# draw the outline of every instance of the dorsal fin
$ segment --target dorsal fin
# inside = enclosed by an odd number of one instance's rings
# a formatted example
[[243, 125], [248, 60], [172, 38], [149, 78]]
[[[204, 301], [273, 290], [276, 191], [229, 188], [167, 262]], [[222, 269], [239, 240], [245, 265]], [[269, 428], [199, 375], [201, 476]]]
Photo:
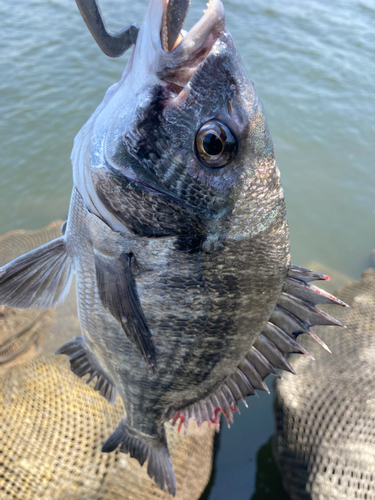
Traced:
[[237, 402], [250, 395], [254, 395], [258, 389], [265, 390], [269, 392], [264, 380], [271, 373], [279, 377], [278, 368], [296, 374], [286, 358], [289, 353], [300, 353], [312, 357], [296, 340], [299, 334], [306, 333], [328, 350], [328, 348], [309, 327], [313, 325], [323, 324], [343, 326], [340, 322], [316, 307], [316, 304], [329, 303], [346, 306], [344, 302], [321, 289], [308, 283], [315, 279], [326, 280], [327, 277], [297, 266], [291, 266], [279, 300], [268, 322], [248, 353], [238, 366], [233, 374], [225, 380], [217, 390], [203, 400], [195, 403], [179, 411], [171, 412], [173, 425], [179, 420], [179, 431], [184, 423], [186, 433], [189, 418], [193, 418], [200, 426], [205, 421], [215, 424], [219, 430], [219, 421], [218, 414], [223, 413], [229, 426], [233, 419], [233, 412], [238, 411]]

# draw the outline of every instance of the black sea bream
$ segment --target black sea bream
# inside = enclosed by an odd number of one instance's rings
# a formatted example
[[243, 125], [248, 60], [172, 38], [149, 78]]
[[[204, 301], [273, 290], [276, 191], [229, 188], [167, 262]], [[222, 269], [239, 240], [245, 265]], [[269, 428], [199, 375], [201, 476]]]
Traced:
[[[151, 0], [141, 29], [133, 32], [134, 50], [120, 82], [108, 90], [102, 103], [76, 137], [72, 156], [74, 185], [65, 235], [25, 255], [0, 269], [0, 303], [11, 307], [47, 309], [64, 301], [74, 273], [77, 281], [77, 296], [82, 335], [60, 348], [58, 353], [69, 355], [72, 370], [80, 377], [90, 374], [89, 380], [98, 377], [95, 388], [111, 403], [119, 394], [127, 410], [122, 421], [103, 446], [103, 451], [111, 451], [119, 446], [142, 464], [148, 460], [148, 473], [161, 488], [176, 494], [176, 483], [163, 425], [169, 420], [187, 425], [188, 419], [218, 423], [221, 412], [230, 424], [238, 401], [260, 389], [268, 390], [263, 379], [278, 368], [293, 371], [284, 356], [290, 352], [308, 353], [294, 340], [303, 331], [319, 340], [309, 327], [315, 324], [341, 324], [314, 306], [320, 303], [343, 303], [307, 282], [327, 277], [290, 264], [289, 235], [283, 191], [263, 107], [224, 23], [224, 9], [220, 0], [211, 0], [202, 19], [187, 33], [182, 31], [176, 14], [168, 15], [168, 0]], [[186, 14], [188, 1], [174, 0], [174, 5]], [[171, 42], [171, 27], [180, 26]]]

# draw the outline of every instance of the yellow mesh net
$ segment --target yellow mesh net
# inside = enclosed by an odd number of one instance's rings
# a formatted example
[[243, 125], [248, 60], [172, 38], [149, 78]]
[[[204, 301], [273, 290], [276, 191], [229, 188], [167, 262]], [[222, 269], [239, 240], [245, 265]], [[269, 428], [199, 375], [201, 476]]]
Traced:
[[[73, 286], [64, 305], [55, 311], [17, 310], [0, 306], [0, 498], [12, 500], [142, 500], [171, 498], [169, 494], [161, 491], [148, 476], [146, 469], [128, 455], [117, 451], [107, 454], [101, 453], [101, 447], [120, 421], [124, 411], [120, 397], [112, 406], [88, 385], [72, 373], [66, 357], [52, 355], [56, 349], [80, 333], [76, 309], [75, 291]], [[168, 442], [176, 475], [178, 491], [176, 500], [193, 500], [199, 498], [209, 479], [212, 463], [214, 429], [204, 425], [201, 431], [194, 423], [190, 423], [187, 436], [180, 434], [171, 425], [167, 425]], [[14, 231], [0, 237], [0, 266], [20, 255], [60, 235], [61, 221], [57, 221], [46, 228], [38, 231]]]
[[293, 500], [375, 500], [375, 392], [374, 373], [375, 351], [375, 269], [368, 269], [358, 282], [349, 283], [337, 295], [351, 307], [339, 309], [327, 306], [327, 310], [348, 327], [339, 331], [327, 327], [313, 328], [332, 350], [332, 354], [322, 350], [318, 352], [311, 338], [304, 339], [304, 347], [317, 358], [314, 362], [305, 357], [294, 357], [292, 364], [298, 374], [298, 378], [288, 373], [283, 375], [283, 380], [276, 383], [275, 413], [276, 417], [276, 434], [273, 441], [274, 454], [283, 478], [285, 488]]

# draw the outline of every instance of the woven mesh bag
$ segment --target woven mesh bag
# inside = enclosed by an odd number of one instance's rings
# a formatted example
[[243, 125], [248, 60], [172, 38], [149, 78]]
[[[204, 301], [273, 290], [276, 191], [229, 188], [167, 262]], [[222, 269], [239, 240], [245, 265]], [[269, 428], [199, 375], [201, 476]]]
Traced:
[[332, 354], [319, 349], [307, 338], [303, 346], [317, 358], [315, 362], [304, 357], [292, 358], [292, 366], [298, 374], [298, 378], [290, 374], [285, 374], [283, 380], [276, 383], [275, 415], [276, 419], [276, 434], [273, 441], [273, 453], [283, 477], [284, 486], [294, 500], [375, 500], [375, 269], [368, 269], [360, 281], [349, 284], [337, 295], [351, 307], [334, 311], [335, 316], [348, 327], [339, 331], [322, 326], [317, 333], [332, 350]]
[[[17, 310], [0, 306], [0, 500], [142, 500], [171, 498], [169, 494], [161, 491], [147, 475], [146, 469], [128, 455], [117, 451], [107, 454], [101, 453], [101, 446], [116, 427], [124, 412], [120, 397], [112, 406], [80, 378], [71, 373], [67, 357], [53, 355], [56, 349], [80, 333], [76, 305], [75, 291], [73, 286], [64, 305], [57, 309], [44, 312], [33, 310]], [[169, 424], [167, 428], [168, 442], [176, 475], [178, 491], [175, 499], [194, 500], [199, 498], [209, 479], [212, 463], [214, 428], [209, 429], [204, 423], [202, 431], [192, 422], [185, 437]], [[40, 231], [14, 231], [0, 237], [0, 266], [20, 255], [60, 235], [61, 220]]]

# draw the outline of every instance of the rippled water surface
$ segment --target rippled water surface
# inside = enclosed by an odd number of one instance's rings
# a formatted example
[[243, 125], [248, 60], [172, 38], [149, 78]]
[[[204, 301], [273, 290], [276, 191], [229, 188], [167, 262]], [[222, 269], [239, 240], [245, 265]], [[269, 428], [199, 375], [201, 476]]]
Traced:
[[[302, 265], [317, 261], [355, 280], [371, 262], [370, 255], [375, 245], [375, 102], [375, 8], [373, 0], [330, 1], [320, 0], [224, 0], [228, 26], [234, 37], [246, 67], [264, 103], [286, 194], [291, 236], [293, 262]], [[75, 135], [100, 102], [106, 89], [121, 76], [127, 57], [112, 60], [103, 55], [87, 31], [73, 0], [0, 0], [1, 37], [0, 42], [0, 233], [17, 228], [38, 229], [54, 219], [66, 217], [72, 184], [69, 156]], [[249, 400], [250, 409], [242, 412], [231, 430], [222, 433], [215, 480], [209, 498], [242, 500], [251, 498], [255, 488], [255, 457], [260, 446], [266, 442], [273, 431], [270, 396]], [[133, 21], [140, 23], [146, 7], [147, 0], [101, 0], [102, 9], [110, 28], [114, 31]], [[188, 23], [197, 21], [204, 6], [203, 2], [193, 0]]]

